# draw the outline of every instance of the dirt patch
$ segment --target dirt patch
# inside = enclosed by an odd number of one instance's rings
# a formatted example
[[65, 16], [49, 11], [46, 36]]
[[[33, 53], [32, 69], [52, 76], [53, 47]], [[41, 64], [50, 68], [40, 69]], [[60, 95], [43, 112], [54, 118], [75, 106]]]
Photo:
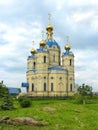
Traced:
[[44, 107], [43, 110], [50, 111], [55, 111], [56, 109], [52, 107]]

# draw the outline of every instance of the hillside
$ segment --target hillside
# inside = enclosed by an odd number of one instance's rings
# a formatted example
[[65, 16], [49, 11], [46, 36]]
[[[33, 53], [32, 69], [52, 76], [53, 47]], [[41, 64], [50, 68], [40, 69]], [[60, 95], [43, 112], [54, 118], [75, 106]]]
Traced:
[[10, 118], [21, 117], [30, 117], [36, 119], [37, 121], [41, 121], [46, 123], [48, 125], [40, 127], [35, 127], [24, 125], [12, 125], [0, 123], [0, 129], [3, 130], [28, 130], [26, 129], [33, 130], [71, 130], [98, 130], [98, 99], [94, 99], [93, 103], [91, 104], [80, 105], [73, 103], [74, 101], [70, 99], [66, 100], [62, 100], [58, 99], [59, 100], [53, 99], [48, 99], [46, 100], [32, 100], [32, 106], [29, 108], [21, 108], [16, 100], [14, 106], [15, 104], [16, 109], [11, 111], [5, 110], [7, 111], [0, 110], [0, 117], [5, 116], [9, 116]]

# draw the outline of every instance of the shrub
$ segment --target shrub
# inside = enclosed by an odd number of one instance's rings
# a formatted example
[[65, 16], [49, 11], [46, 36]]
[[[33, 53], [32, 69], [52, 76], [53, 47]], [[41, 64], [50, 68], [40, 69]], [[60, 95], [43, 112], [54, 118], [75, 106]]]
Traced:
[[6, 94], [2, 100], [1, 107], [1, 109], [6, 110], [11, 110], [15, 107], [13, 107], [13, 102], [9, 94]]
[[74, 95], [75, 103], [79, 104], [83, 104], [83, 97], [81, 95], [77, 94]]
[[31, 100], [30, 99], [25, 97], [23, 97], [19, 98], [19, 100], [20, 106], [24, 108], [32, 106], [31, 105]]
[[92, 98], [92, 87], [88, 85], [82, 84], [82, 85], [78, 87], [77, 92], [77, 94], [75, 96], [76, 103], [82, 104], [89, 103], [88, 100]]

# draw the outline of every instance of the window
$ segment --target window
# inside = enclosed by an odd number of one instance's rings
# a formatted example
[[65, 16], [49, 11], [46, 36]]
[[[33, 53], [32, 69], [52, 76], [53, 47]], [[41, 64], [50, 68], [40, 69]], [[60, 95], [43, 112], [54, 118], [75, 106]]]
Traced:
[[70, 92], [72, 92], [72, 84], [70, 84]]
[[44, 91], [46, 91], [46, 83], [44, 83]]
[[32, 91], [34, 91], [34, 83], [32, 83]]
[[32, 80], [34, 80], [34, 77], [32, 77]]
[[72, 80], [72, 77], [70, 77], [70, 80]]
[[54, 53], [53, 58], [53, 62], [55, 62], [55, 59], [56, 57]]
[[29, 87], [27, 87], [27, 92], [29, 92]]
[[53, 79], [53, 77], [50, 78]]
[[46, 79], [45, 75], [44, 78], [45, 79]]
[[44, 63], [46, 63], [46, 56], [44, 56]]
[[34, 70], [35, 68], [35, 61], [33, 64]]
[[72, 59], [70, 59], [70, 67], [72, 64]]
[[57, 47], [54, 45], [51, 47], [54, 49]]
[[53, 91], [53, 83], [51, 83], [51, 91]]
[[59, 77], [60, 80], [62, 80], [62, 77]]

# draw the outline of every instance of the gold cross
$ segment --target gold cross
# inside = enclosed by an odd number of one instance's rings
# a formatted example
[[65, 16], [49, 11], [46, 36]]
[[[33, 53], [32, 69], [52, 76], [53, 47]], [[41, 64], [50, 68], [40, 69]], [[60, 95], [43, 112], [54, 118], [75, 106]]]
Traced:
[[33, 49], [34, 47], [34, 41], [32, 41], [33, 45]]
[[44, 31], [42, 29], [42, 39], [44, 39]]
[[69, 36], [66, 36], [67, 42], [68, 44], [69, 40]]
[[51, 13], [48, 13], [48, 18], [50, 24]]

